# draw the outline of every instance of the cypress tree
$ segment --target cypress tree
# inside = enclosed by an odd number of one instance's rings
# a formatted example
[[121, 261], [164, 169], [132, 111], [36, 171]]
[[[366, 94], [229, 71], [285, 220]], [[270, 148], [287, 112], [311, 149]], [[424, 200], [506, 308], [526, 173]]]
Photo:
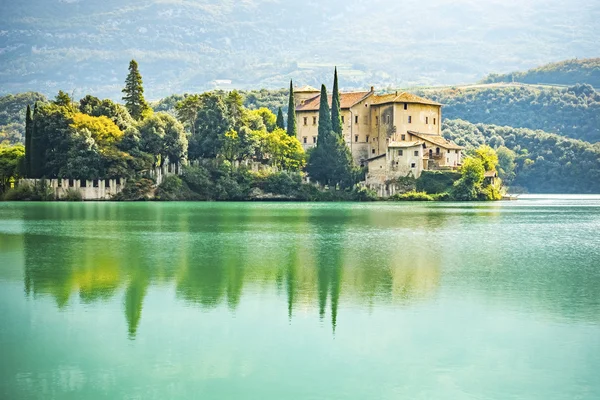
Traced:
[[293, 86], [293, 82], [290, 81], [290, 88], [288, 109], [287, 132], [288, 136], [295, 137], [297, 136], [296, 113], [295, 110], [295, 103]]
[[343, 137], [343, 127], [341, 119], [341, 108], [340, 95], [338, 85], [338, 81], [337, 68], [335, 68], [333, 89], [332, 100], [331, 116], [332, 124], [332, 129], [339, 137]]
[[31, 175], [31, 155], [32, 151], [31, 144], [31, 137], [33, 126], [33, 121], [31, 109], [30, 105], [28, 103], [26, 111], [25, 138], [25, 162], [24, 171], [25, 177], [29, 178]]
[[327, 91], [325, 85], [322, 85], [321, 89], [320, 102], [319, 114], [318, 131], [317, 143], [319, 146], [319, 143], [324, 144], [330, 140], [332, 128], [330, 110], [329, 108]]
[[150, 109], [144, 98], [143, 93], [144, 91], [142, 81], [142, 77], [138, 69], [138, 65], [135, 60], [131, 60], [129, 67], [129, 73], [125, 82], [125, 88], [121, 91], [126, 95], [122, 98], [125, 102], [126, 107], [133, 118], [140, 121]]
[[276, 127], [281, 129], [285, 129], [285, 126], [283, 113], [281, 107], [279, 107], [278, 110], [276, 122]]

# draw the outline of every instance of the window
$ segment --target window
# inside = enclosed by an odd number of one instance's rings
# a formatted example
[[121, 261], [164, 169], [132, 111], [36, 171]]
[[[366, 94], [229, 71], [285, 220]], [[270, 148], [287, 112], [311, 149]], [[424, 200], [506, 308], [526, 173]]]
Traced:
[[99, 181], [97, 180], [93, 180], [93, 187], [97, 188], [98, 186], [99, 188]]
[[307, 124], [308, 118], [306, 117], [303, 118], [304, 122], [304, 126], [308, 125]]
[[410, 116], [408, 116], [408, 122], [409, 124], [412, 123], [412, 117]]
[[341, 116], [342, 125], [343, 124], [345, 123], [345, 119], [344, 116]]
[[366, 141], [368, 144], [369, 140], [369, 135], [367, 135], [366, 137]]
[[433, 124], [436, 125], [436, 118], [433, 118]]
[[401, 148], [398, 152], [399, 157], [400, 156], [403, 156], [403, 151]]
[[316, 125], [317, 123], [317, 117], [313, 117], [313, 125]]
[[80, 187], [87, 187], [87, 181], [85, 180], [81, 180], [81, 184]]
[[401, 135], [401, 140], [404, 141], [406, 140], [406, 135], [404, 134]]
[[404, 110], [407, 110], [408, 108], [408, 104], [406, 103], [404, 103]]
[[372, 154], [375, 154], [375, 149], [372, 149]]
[[416, 166], [416, 164], [415, 163], [411, 163], [411, 168], [415, 168]]
[[458, 154], [458, 150], [455, 150], [455, 154]]
[[386, 122], [389, 126], [391, 119], [390, 115], [387, 115], [386, 118]]
[[355, 124], [358, 124], [359, 122], [359, 116], [355, 116]]
[[376, 116], [376, 125], [379, 125], [379, 118], [380, 117]]
[[438, 148], [440, 147], [436, 148], [436, 155], [439, 155], [440, 153], [440, 148]]
[[446, 152], [449, 154], [452, 152], [449, 150]]
[[428, 117], [424, 118], [427, 120], [425, 121], [427, 125], [429, 122], [429, 121]]
[[357, 135], [355, 135], [355, 143], [358, 142], [359, 136]]
[[419, 151], [417, 150], [418, 151], [414, 151], [414, 156], [417, 156], [418, 158], [419, 154]]
[[316, 144], [317, 142], [317, 137], [315, 136], [313, 136], [313, 144]]
[[105, 179], [105, 188], [109, 188], [110, 186], [110, 181], [109, 179]]
[[305, 143], [306, 145], [307, 141], [307, 137], [303, 137], [303, 143]]

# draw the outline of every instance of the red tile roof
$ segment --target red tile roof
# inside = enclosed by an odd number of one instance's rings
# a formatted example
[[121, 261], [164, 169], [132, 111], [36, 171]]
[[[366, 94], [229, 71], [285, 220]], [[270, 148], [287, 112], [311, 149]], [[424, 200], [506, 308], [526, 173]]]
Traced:
[[[341, 109], [348, 109], [359, 102], [373, 92], [363, 91], [365, 92], [360, 92], [340, 93], [340, 103]], [[304, 103], [296, 107], [296, 111], [318, 111], [320, 106], [320, 95], [305, 101]], [[332, 95], [328, 95], [328, 101], [330, 108], [332, 101]]]

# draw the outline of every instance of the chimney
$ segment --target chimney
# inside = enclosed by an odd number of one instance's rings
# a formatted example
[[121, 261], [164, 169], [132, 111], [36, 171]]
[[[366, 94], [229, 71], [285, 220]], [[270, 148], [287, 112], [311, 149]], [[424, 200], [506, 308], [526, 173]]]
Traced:
[[374, 92], [374, 86], [371, 86], [371, 87], [370, 91], [373, 92]]

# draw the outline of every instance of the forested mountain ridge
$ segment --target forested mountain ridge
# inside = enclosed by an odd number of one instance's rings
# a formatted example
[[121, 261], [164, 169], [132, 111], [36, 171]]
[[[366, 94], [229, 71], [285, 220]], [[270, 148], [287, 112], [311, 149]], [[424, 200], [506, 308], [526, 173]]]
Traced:
[[589, 59], [575, 59], [552, 63], [547, 64], [530, 70], [505, 74], [490, 74], [480, 82], [482, 83], [515, 82], [534, 84], [555, 84], [562, 85], [589, 84], [596, 88], [600, 88], [600, 58], [591, 58]]
[[461, 0], [450, 3], [440, 0], [416, 1], [376, 0], [368, 4], [357, 0], [332, 0], [325, 2], [258, 0], [235, 1], [231, 0], [116, 0], [94, 1], [70, 0], [32, 0], [27, 2], [5, 1], [0, 4], [3, 25], [0, 31], [0, 94], [37, 90], [51, 96], [61, 89], [80, 97], [87, 93], [118, 100], [125, 73], [123, 67], [132, 57], [138, 61], [148, 89], [147, 98], [156, 99], [173, 93], [200, 92], [214, 88], [213, 82], [230, 80], [235, 88], [280, 88], [286, 86], [291, 76], [296, 81], [317, 86], [328, 79], [333, 65], [338, 65], [344, 88], [447, 84], [477, 81], [491, 70], [500, 72], [529, 68], [549, 60], [597, 56], [598, 19], [593, 17], [599, 8], [596, 0], [581, 0], [575, 8], [569, 0], [536, 0], [521, 2]]
[[510, 187], [520, 187], [532, 193], [600, 193], [600, 145], [585, 142], [542, 131], [482, 124], [474, 124], [460, 120], [447, 120], [442, 124], [443, 136], [471, 150], [483, 144], [489, 145], [497, 150], [500, 161], [499, 174]]
[[590, 85], [576, 85], [568, 88], [548, 87], [537, 87], [522, 85], [509, 86], [431, 89], [414, 91], [418, 94], [442, 103], [444, 118], [465, 120], [475, 123], [482, 123], [533, 129], [537, 129], [591, 142], [600, 142], [600, 92], [595, 91]]

